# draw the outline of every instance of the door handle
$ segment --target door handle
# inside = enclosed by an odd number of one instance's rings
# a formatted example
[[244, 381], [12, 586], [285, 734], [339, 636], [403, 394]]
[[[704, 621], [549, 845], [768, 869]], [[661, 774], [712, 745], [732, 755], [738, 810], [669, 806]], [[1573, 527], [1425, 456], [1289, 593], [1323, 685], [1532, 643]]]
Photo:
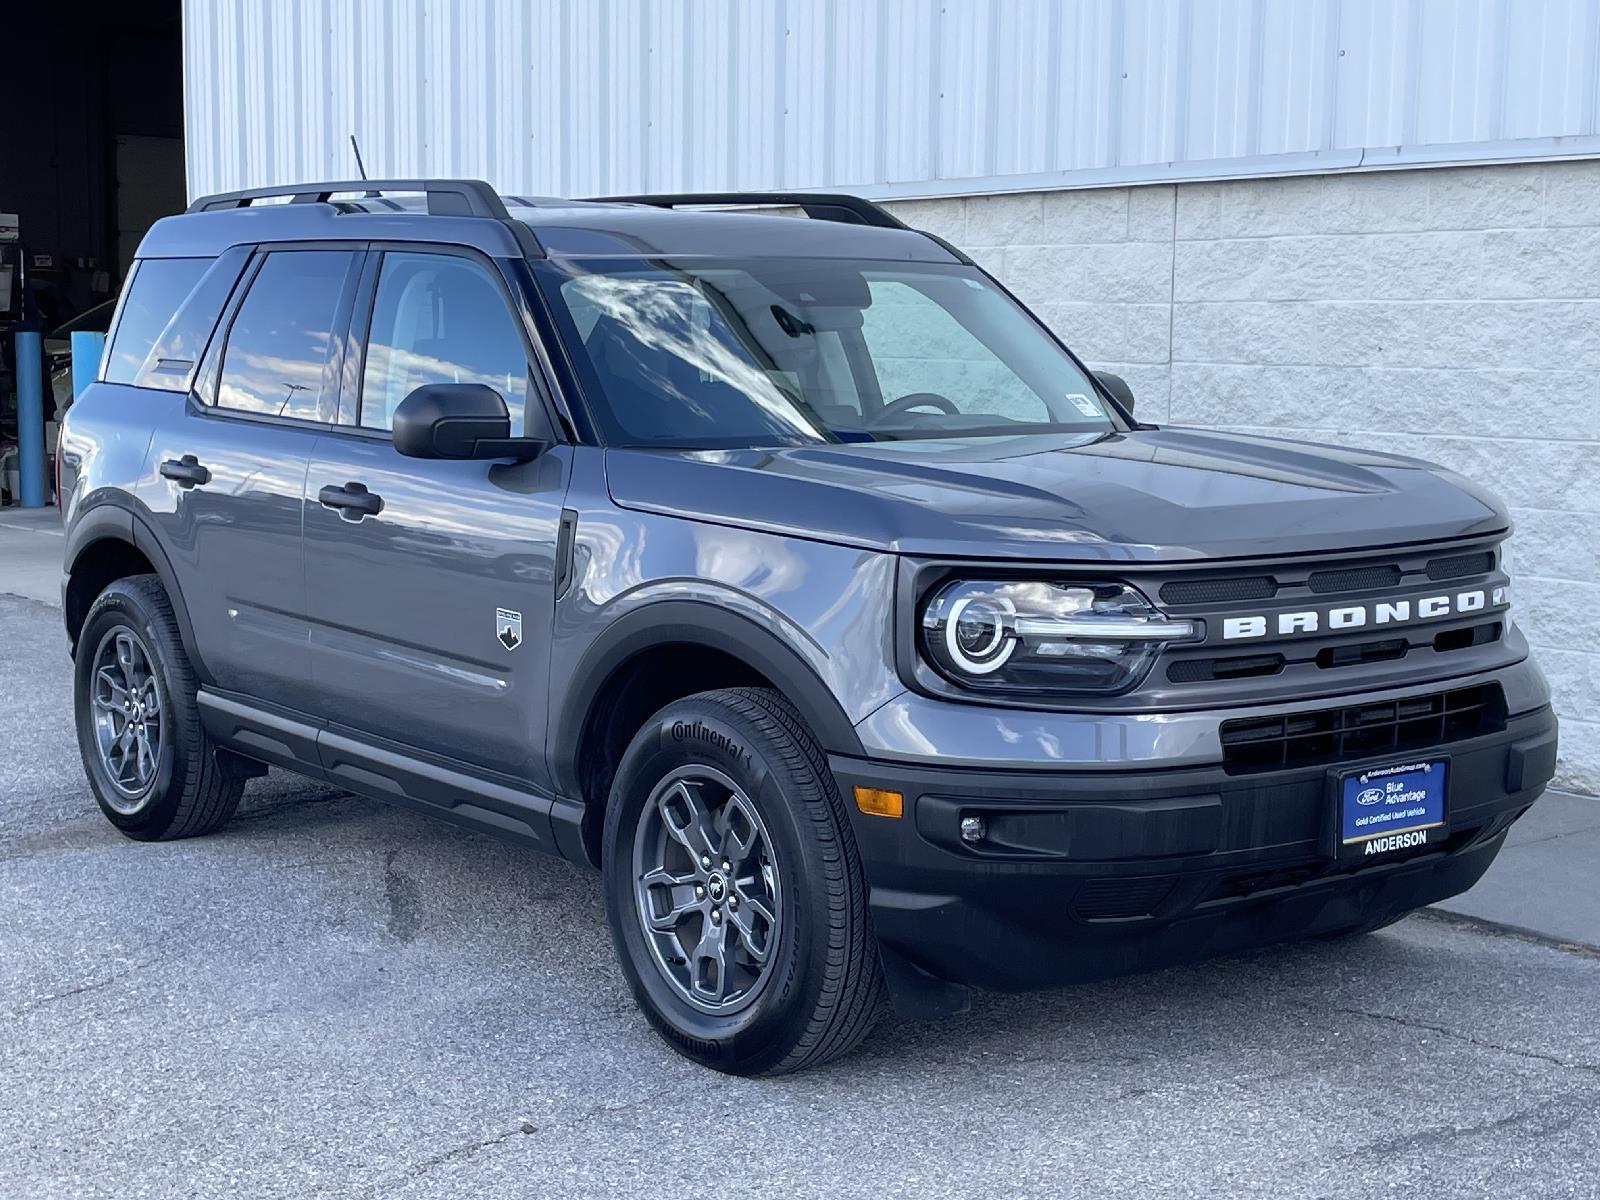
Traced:
[[339, 510], [341, 518], [350, 521], [359, 521], [365, 516], [379, 514], [384, 506], [381, 496], [368, 491], [364, 484], [350, 481], [342, 486], [328, 485], [321, 488], [318, 495], [319, 502], [326, 507]]
[[160, 464], [159, 472], [162, 477], [176, 481], [182, 489], [209, 483], [211, 476], [209, 470], [200, 464], [194, 454], [185, 454], [181, 459], [164, 461]]

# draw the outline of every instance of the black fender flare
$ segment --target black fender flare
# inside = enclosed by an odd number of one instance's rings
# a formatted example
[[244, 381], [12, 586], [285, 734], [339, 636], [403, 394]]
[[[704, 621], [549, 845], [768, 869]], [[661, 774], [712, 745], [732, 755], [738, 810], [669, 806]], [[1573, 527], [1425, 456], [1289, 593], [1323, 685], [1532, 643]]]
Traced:
[[[137, 550], [151, 563], [173, 607], [185, 653], [202, 682], [213, 682], [199, 651], [185, 602], [169, 558], [153, 530], [136, 512], [120, 504], [104, 503], [84, 512], [74, 521], [65, 550], [65, 577], [70, 578], [83, 555], [95, 545], [108, 540], [122, 541]], [[71, 618], [63, 604], [63, 621], [68, 624]], [[75, 646], [76, 632], [68, 625], [68, 633]]]
[[202, 683], [214, 682], [201, 654], [177, 577], [166, 552], [153, 530], [138, 514], [132, 514], [132, 526], [135, 545], [153, 565], [172, 604], [185, 651], [196, 674]]
[[69, 577], [77, 567], [78, 561], [90, 546], [100, 541], [115, 540], [134, 545], [133, 526], [134, 517], [131, 511], [119, 504], [102, 503], [79, 512], [67, 533], [63, 554], [64, 578]]
[[66, 532], [62, 571], [62, 619], [71, 652], [75, 654], [79, 628], [74, 625], [73, 614], [68, 595], [68, 586], [86, 552], [100, 543], [113, 541], [137, 548], [133, 534], [133, 513], [119, 503], [101, 503], [80, 509]]
[[778, 636], [747, 616], [698, 600], [657, 600], [633, 610], [611, 623], [581, 657], [564, 695], [559, 698], [550, 738], [550, 768], [560, 794], [576, 797], [583, 794], [577, 765], [585, 729], [595, 702], [620, 667], [637, 654], [665, 644], [698, 645], [734, 656], [773, 682], [793, 704], [825, 750], [842, 755], [864, 756], [860, 740], [842, 705], [812, 667]]

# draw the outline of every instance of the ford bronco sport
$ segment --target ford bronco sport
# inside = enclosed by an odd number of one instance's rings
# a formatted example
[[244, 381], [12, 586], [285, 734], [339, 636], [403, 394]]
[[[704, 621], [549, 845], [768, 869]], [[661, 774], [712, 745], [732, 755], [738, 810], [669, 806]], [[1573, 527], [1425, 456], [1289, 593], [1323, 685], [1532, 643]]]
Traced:
[[959, 1011], [973, 986], [1018, 990], [1102, 977], [1278, 940], [1370, 931], [1477, 881], [1553, 773], [1557, 739], [1547, 686], [1510, 614], [1503, 505], [1467, 481], [1409, 457], [1138, 423], [1123, 381], [1091, 372], [960, 250], [853, 196], [748, 194], [569, 200], [502, 197], [479, 181], [321, 183], [208, 197], [148, 232], [117, 313], [99, 378], [70, 410], [57, 462], [68, 521], [64, 590], [82, 760], [104, 815], [133, 839], [191, 837], [226, 823], [248, 778], [276, 765], [598, 867], [621, 969], [647, 1018], [682, 1054], [726, 1072], [775, 1073], [820, 1063], [855, 1046], [886, 1001], [913, 1015]]

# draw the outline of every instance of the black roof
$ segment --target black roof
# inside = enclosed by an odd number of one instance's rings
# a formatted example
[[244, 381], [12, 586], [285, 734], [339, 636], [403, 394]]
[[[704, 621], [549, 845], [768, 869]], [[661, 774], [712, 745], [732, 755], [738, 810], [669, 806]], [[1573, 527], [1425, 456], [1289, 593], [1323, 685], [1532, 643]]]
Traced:
[[[415, 240], [469, 246], [498, 257], [704, 256], [709, 257], [826, 257], [952, 263], [961, 256], [932, 236], [910, 230], [888, 212], [859, 197], [817, 193], [711, 193], [576, 200], [499, 195], [485, 183], [470, 180], [330, 181], [222, 194], [196, 199], [185, 214], [156, 222], [140, 246], [139, 257], [209, 256], [237, 244], [330, 240]], [[728, 211], [727, 205], [804, 210], [808, 220], [758, 211]]]
[[929, 236], [909, 229], [780, 216], [769, 213], [665, 209], [633, 204], [578, 202], [561, 207], [513, 208], [513, 217], [527, 223], [550, 256], [708, 256], [728, 258], [774, 256], [885, 259], [950, 263], [958, 258]]

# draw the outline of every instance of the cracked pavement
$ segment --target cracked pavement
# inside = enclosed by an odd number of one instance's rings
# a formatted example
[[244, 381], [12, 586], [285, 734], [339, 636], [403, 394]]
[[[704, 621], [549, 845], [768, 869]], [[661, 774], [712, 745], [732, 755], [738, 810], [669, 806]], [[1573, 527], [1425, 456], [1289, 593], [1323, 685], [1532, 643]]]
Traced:
[[980, 996], [970, 1016], [939, 1024], [885, 1023], [850, 1060], [774, 1082], [721, 1078], [680, 1061], [645, 1027], [613, 963], [595, 877], [546, 859], [278, 773], [251, 784], [240, 818], [213, 838], [150, 846], [125, 840], [101, 819], [82, 781], [71, 725], [67, 663], [56, 609], [0, 596], [0, 678], [8, 698], [0, 733], [0, 1195], [21, 1197], [356, 1196], [1005, 1196], [1164, 1197], [1600, 1196], [1600, 958], [1428, 914], [1355, 942], [1302, 945], [1073, 990], [1016, 997]]

